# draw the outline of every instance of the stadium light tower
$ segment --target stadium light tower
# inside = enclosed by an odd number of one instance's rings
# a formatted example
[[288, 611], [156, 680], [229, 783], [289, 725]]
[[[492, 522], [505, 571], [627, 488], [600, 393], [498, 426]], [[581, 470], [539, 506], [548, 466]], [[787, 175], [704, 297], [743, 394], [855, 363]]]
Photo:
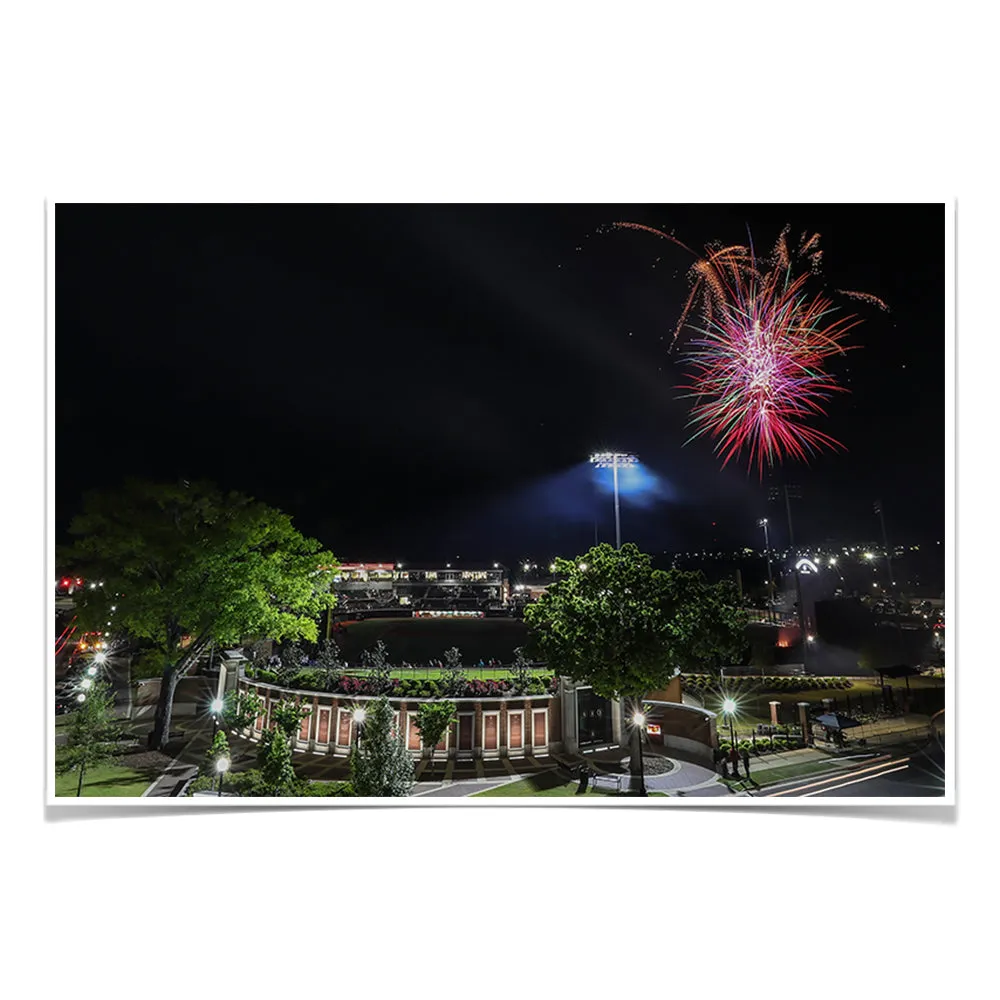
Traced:
[[621, 545], [619, 490], [618, 470], [622, 467], [635, 466], [638, 462], [637, 456], [627, 453], [603, 452], [590, 455], [590, 462], [598, 468], [612, 468], [613, 474], [614, 503], [616, 538], [616, 549], [620, 549]]

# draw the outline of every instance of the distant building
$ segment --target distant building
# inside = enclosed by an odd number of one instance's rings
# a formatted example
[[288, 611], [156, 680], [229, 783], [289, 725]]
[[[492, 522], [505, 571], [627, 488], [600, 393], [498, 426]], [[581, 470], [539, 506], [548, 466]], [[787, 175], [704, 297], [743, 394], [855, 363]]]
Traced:
[[405, 608], [417, 611], [486, 611], [506, 608], [510, 600], [510, 587], [507, 571], [501, 567], [485, 568], [467, 567], [459, 569], [450, 567], [438, 568], [403, 567], [393, 563], [353, 563], [340, 565], [334, 578], [333, 587], [338, 599], [336, 614]]

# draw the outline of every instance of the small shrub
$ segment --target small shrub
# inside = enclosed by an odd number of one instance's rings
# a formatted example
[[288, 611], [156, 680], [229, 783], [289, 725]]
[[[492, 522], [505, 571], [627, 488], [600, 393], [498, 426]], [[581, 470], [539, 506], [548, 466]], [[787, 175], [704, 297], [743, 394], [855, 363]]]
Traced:
[[304, 785], [298, 794], [302, 797], [354, 797], [355, 793], [352, 784], [347, 781], [310, 781]]
[[259, 669], [256, 674], [256, 679], [266, 683], [276, 683], [277, 679], [277, 675], [276, 672], [268, 669]]
[[296, 689], [307, 690], [322, 690], [325, 686], [325, 679], [318, 670], [309, 669], [301, 670], [289, 677], [286, 683], [288, 687]]

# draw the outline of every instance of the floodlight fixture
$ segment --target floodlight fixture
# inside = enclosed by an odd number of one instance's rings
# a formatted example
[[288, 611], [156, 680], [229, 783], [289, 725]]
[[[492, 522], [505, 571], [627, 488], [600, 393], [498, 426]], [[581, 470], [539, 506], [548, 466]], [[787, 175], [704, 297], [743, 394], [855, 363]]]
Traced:
[[621, 543], [619, 492], [618, 472], [619, 468], [633, 466], [638, 464], [638, 458], [632, 453], [600, 452], [590, 455], [590, 462], [598, 468], [611, 468], [613, 472], [613, 482], [616, 540], [616, 549], [620, 549]]
[[353, 711], [353, 721], [358, 724], [363, 724], [366, 719], [366, 710], [363, 708], [358, 708]]
[[736, 710], [736, 703], [734, 699], [730, 698], [725, 698], [722, 704], [722, 711], [726, 714], [733, 714]]

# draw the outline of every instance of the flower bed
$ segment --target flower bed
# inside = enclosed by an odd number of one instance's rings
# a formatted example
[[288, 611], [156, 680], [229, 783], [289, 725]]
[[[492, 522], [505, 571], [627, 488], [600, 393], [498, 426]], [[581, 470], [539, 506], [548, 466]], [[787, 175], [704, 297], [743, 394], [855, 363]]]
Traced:
[[432, 698], [497, 698], [530, 695], [554, 694], [557, 686], [557, 678], [553, 676], [534, 677], [519, 690], [511, 680], [465, 680], [453, 691], [446, 679], [395, 678], [381, 683], [368, 676], [352, 674], [329, 675], [324, 671], [310, 668], [297, 671], [281, 681], [274, 671], [263, 669], [245, 671], [248, 679], [279, 685], [285, 688], [350, 696], [363, 695], [374, 696], [385, 694], [391, 697]]

